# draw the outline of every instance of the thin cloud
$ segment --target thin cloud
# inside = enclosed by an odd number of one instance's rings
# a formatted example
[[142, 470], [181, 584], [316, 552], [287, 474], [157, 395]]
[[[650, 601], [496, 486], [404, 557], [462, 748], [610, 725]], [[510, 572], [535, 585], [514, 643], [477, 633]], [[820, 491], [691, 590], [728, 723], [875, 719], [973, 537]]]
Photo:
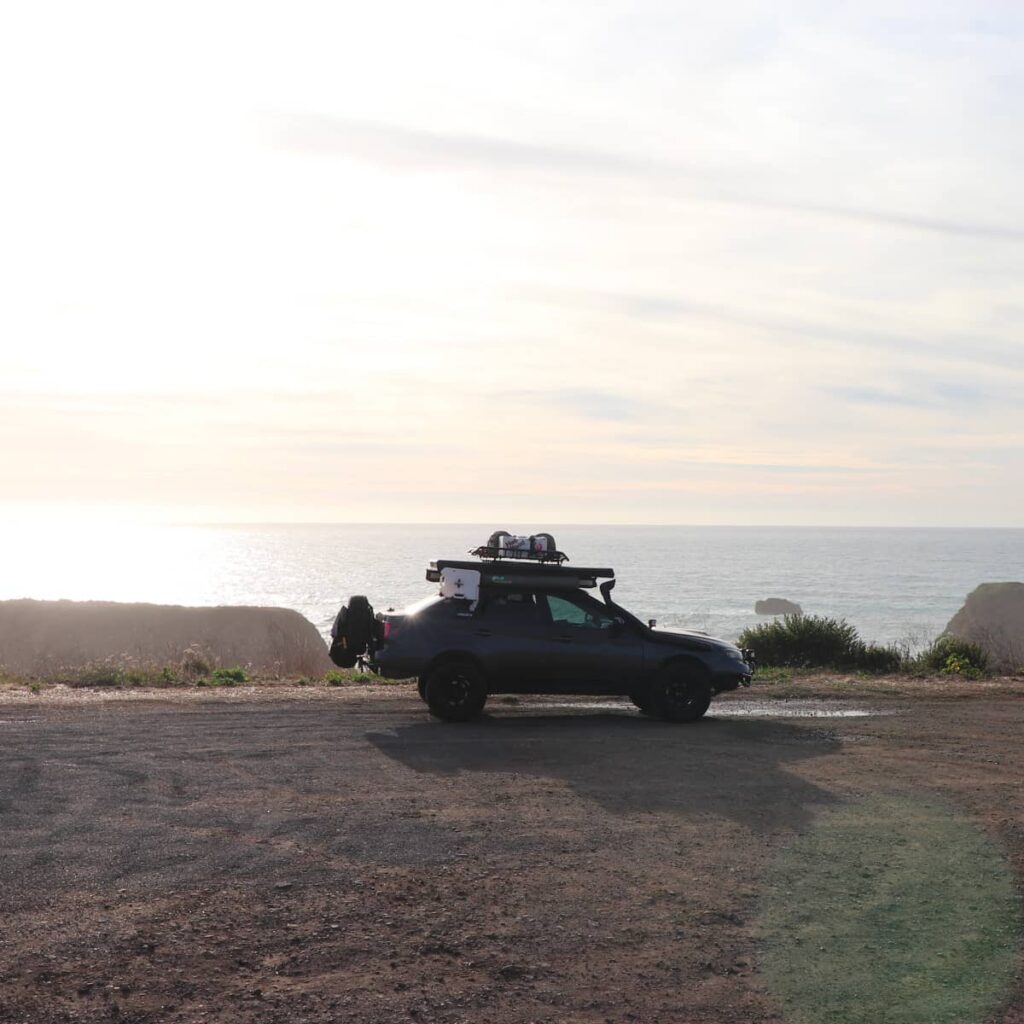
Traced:
[[968, 383], [956, 382], [932, 381], [919, 384], [907, 384], [897, 389], [879, 388], [867, 386], [849, 386], [826, 388], [825, 392], [828, 396], [852, 403], [920, 409], [946, 409], [952, 406], [963, 408], [990, 408], [1003, 405], [1009, 397]]
[[522, 402], [572, 414], [585, 419], [613, 423], [636, 423], [650, 418], [657, 407], [648, 401], [615, 392], [596, 389], [563, 388], [550, 390], [522, 390], [501, 392], [494, 397], [504, 401], [510, 400]]
[[[407, 168], [430, 166], [476, 165], [488, 168], [518, 167], [544, 171], [579, 172], [592, 174], [651, 173], [656, 164], [610, 153], [528, 143], [515, 140], [456, 133], [440, 133], [385, 124], [308, 114], [275, 114], [267, 117], [273, 140], [281, 148], [327, 156], [346, 156]], [[674, 167], [675, 174], [694, 174], [696, 170]]]
[[851, 346], [970, 361], [973, 365], [986, 365], [1019, 373], [1024, 371], [1019, 343], [992, 342], [981, 336], [942, 336], [930, 331], [928, 339], [911, 334], [840, 327], [758, 311], [698, 302], [669, 296], [605, 293], [547, 288], [527, 288], [520, 291], [521, 296], [569, 309], [587, 308], [616, 313], [628, 318], [664, 322], [675, 320], [699, 319], [816, 341], [829, 341]]
[[643, 159], [592, 149], [550, 146], [488, 136], [429, 131], [376, 122], [367, 122], [321, 115], [280, 113], [264, 116], [274, 144], [283, 149], [326, 156], [342, 156], [404, 168], [450, 168], [458, 165], [504, 171], [511, 168], [568, 174], [633, 177], [669, 183], [687, 179], [702, 185], [701, 200], [731, 205], [857, 222], [876, 226], [1012, 243], [1024, 241], [1024, 228], [943, 220], [902, 213], [828, 204], [803, 203], [719, 190], [708, 184], [712, 168]]

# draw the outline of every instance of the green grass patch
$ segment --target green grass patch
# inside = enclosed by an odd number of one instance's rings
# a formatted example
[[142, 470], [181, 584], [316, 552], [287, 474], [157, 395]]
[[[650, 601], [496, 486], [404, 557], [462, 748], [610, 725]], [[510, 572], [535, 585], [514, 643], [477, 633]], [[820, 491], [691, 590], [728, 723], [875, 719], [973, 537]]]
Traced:
[[1012, 873], [998, 850], [980, 830], [943, 808], [906, 799], [876, 799], [852, 804], [825, 814], [811, 831], [799, 837], [777, 860], [762, 905], [763, 970], [768, 987], [781, 1002], [790, 1021], [811, 1024], [980, 1024], [1009, 995], [1017, 967], [1019, 912]]
[[407, 684], [410, 680], [395, 680], [365, 672], [360, 669], [346, 669], [342, 670], [330, 670], [322, 677], [322, 681], [328, 685], [333, 687], [363, 684], [387, 685], [392, 684]]
[[770, 686], [791, 683], [795, 673], [793, 669], [770, 666], [757, 666], [753, 674], [753, 680], [759, 684]]

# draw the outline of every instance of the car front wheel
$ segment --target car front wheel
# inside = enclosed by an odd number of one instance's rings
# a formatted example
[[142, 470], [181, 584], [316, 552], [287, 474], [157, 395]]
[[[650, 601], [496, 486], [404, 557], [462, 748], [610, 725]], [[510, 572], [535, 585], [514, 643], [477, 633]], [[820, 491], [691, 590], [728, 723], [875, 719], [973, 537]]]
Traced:
[[425, 700], [432, 715], [444, 721], [455, 722], [467, 721], [478, 716], [482, 710], [487, 698], [487, 686], [483, 673], [472, 663], [464, 661], [448, 661], [429, 671], [424, 679]]
[[651, 695], [651, 708], [660, 717], [673, 722], [692, 722], [701, 718], [707, 711], [712, 697], [712, 689], [706, 673], [700, 666], [684, 663], [667, 666], [659, 672], [654, 682]]

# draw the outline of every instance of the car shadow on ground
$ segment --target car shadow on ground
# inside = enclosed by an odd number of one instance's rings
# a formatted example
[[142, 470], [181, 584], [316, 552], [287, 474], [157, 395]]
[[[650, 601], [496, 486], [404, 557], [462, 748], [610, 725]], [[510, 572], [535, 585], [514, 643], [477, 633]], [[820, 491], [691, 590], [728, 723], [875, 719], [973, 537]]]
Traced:
[[460, 725], [424, 722], [399, 726], [390, 731], [366, 733], [366, 738], [385, 755], [418, 773], [448, 777], [479, 773], [560, 780], [581, 798], [593, 801], [612, 813], [661, 812], [687, 816], [714, 815], [729, 818], [759, 832], [783, 828], [800, 829], [809, 823], [815, 807], [836, 803], [836, 795], [790, 770], [793, 765], [837, 752], [841, 744], [835, 734], [812, 727], [781, 722], [708, 720], [683, 726], [618, 715], [540, 715], [488, 718]]

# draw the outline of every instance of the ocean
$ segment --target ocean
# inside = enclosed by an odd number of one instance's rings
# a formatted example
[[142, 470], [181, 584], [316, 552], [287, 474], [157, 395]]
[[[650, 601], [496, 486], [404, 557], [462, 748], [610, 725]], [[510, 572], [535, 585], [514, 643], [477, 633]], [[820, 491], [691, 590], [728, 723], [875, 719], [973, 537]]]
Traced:
[[[576, 565], [612, 566], [617, 574], [616, 599], [640, 617], [734, 639], [744, 627], [766, 620], [753, 611], [757, 599], [780, 596], [799, 603], [805, 612], [847, 618], [866, 640], [922, 646], [939, 634], [971, 589], [985, 581], [1024, 580], [1024, 529], [580, 526], [545, 526]], [[515, 525], [267, 525], [55, 527], [50, 525], [7, 527], [0, 549], [0, 598], [93, 599], [203, 605], [228, 604], [279, 605], [299, 610], [326, 635], [339, 605], [352, 593], [366, 594], [377, 609], [399, 608], [432, 592], [423, 575], [429, 560], [464, 556], [498, 527], [518, 532]]]

